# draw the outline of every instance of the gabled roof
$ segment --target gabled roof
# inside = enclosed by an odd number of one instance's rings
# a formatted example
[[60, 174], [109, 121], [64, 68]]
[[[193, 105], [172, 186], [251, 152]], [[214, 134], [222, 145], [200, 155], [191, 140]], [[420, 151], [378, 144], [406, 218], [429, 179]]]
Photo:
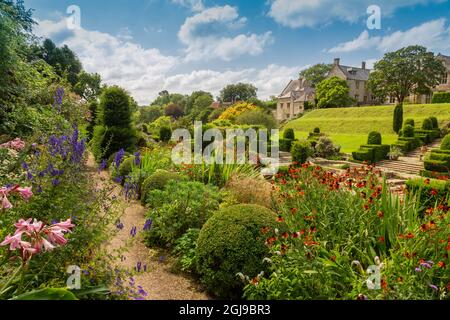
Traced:
[[339, 65], [338, 66], [339, 68], [344, 74], [348, 80], [355, 80], [366, 81], [369, 79], [369, 75], [371, 71], [370, 69], [365, 69], [354, 67]]
[[303, 78], [302, 78], [295, 80], [291, 80], [282, 92], [279, 97], [280, 98], [289, 98], [294, 97], [294, 101], [309, 101], [308, 96], [315, 93], [315, 92], [314, 88], [312, 88], [307, 80]]

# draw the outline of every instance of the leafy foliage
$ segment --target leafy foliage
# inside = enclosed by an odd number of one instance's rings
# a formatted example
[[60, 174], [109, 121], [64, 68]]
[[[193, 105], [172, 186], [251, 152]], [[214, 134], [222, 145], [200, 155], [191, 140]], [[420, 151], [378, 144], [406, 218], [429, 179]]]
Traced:
[[332, 77], [320, 82], [317, 86], [316, 94], [317, 104], [318, 108], [328, 108], [345, 107], [350, 106], [353, 102], [349, 95], [350, 90], [346, 81], [337, 77]]

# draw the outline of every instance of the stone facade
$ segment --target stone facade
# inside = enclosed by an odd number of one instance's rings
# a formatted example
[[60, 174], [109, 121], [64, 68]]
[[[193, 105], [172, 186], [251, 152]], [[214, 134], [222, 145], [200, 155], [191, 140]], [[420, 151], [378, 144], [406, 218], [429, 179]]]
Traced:
[[358, 105], [374, 104], [375, 99], [370, 92], [366, 87], [366, 84], [369, 78], [371, 70], [366, 68], [366, 63], [363, 61], [361, 67], [355, 67], [345, 66], [340, 64], [340, 59], [336, 58], [334, 62], [332, 69], [328, 75], [328, 78], [336, 76], [346, 81], [348, 85], [350, 90], [349, 94], [351, 98], [355, 99]]
[[283, 91], [278, 98], [278, 101], [276, 115], [277, 120], [282, 121], [289, 120], [294, 118], [301, 113], [305, 112], [304, 111], [305, 102], [314, 100], [315, 94], [314, 88], [312, 88], [306, 79], [301, 78], [297, 80], [291, 80]]

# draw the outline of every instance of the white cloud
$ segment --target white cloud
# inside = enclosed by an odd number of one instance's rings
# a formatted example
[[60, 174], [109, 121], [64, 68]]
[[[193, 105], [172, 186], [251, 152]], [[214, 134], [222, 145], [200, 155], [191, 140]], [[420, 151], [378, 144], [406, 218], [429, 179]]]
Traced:
[[164, 81], [165, 75], [179, 64], [179, 58], [172, 56], [165, 56], [157, 49], [146, 49], [139, 45], [121, 36], [113, 36], [109, 34], [96, 31], [90, 31], [82, 28], [75, 30], [68, 30], [64, 19], [57, 22], [47, 21], [40, 21], [35, 31], [38, 36], [50, 37], [57, 40], [58, 44], [67, 44], [71, 49], [75, 51], [82, 62], [85, 69], [89, 72], [98, 72], [102, 77], [104, 82], [108, 84], [114, 84], [122, 86], [131, 92], [139, 102], [147, 102], [155, 93], [151, 88], [160, 87]]
[[188, 47], [185, 49], [186, 57], [186, 61], [196, 61], [208, 59], [218, 58], [225, 61], [230, 61], [238, 57], [245, 55], [255, 56], [261, 54], [266, 46], [270, 45], [273, 41], [272, 32], [267, 32], [261, 35], [255, 34], [239, 34], [235, 36], [226, 36], [225, 34], [231, 31], [237, 30], [245, 25], [246, 21], [246, 17], [240, 17], [236, 8], [226, 5], [225, 6], [206, 9], [195, 15], [187, 18], [185, 22], [181, 27], [178, 34], [180, 41]]
[[[156, 49], [146, 49], [131, 40], [101, 32], [83, 29], [75, 30], [68, 30], [65, 19], [58, 21], [41, 20], [35, 31], [36, 35], [54, 39], [58, 45], [66, 44], [77, 53], [85, 69], [89, 72], [96, 72], [100, 74], [104, 82], [111, 85], [118, 85], [128, 90], [139, 103], [143, 105], [150, 103], [163, 90], [188, 94], [196, 90], [205, 90], [217, 95], [225, 85], [237, 82], [251, 82], [259, 88], [258, 94], [260, 98], [267, 98], [272, 95], [279, 94], [290, 78], [297, 78], [301, 67], [289, 67], [274, 65], [270, 65], [261, 70], [252, 68], [220, 71], [208, 69], [191, 71], [177, 74], [177, 67], [184, 65], [182, 57], [166, 56]], [[234, 43], [229, 47], [225, 41], [220, 44], [225, 52], [238, 44]], [[241, 38], [239, 36], [232, 40], [239, 42]], [[245, 42], [238, 45], [245, 46]]]
[[356, 22], [360, 18], [367, 15], [367, 8], [371, 5], [378, 5], [381, 9], [382, 16], [390, 15], [398, 8], [424, 4], [435, 2], [439, 3], [447, 0], [379, 0], [374, 2], [373, 0], [348, 0], [344, 1], [328, 0], [271, 0], [271, 6], [269, 14], [279, 24], [293, 28], [308, 27], [313, 27], [327, 24], [336, 20], [352, 23]]
[[173, 3], [189, 8], [193, 11], [195, 12], [199, 12], [205, 9], [204, 5], [203, 0], [171, 0]]
[[444, 50], [450, 48], [450, 27], [446, 27], [446, 19], [442, 18], [441, 19], [433, 20], [422, 24], [405, 31], [397, 31], [382, 37], [381, 36], [371, 37], [367, 31], [362, 32], [359, 37], [353, 40], [339, 44], [335, 47], [327, 51], [332, 53], [337, 52], [348, 52], [362, 50], [376, 49], [382, 52], [392, 51], [410, 45], [421, 45], [426, 47], [431, 50]]

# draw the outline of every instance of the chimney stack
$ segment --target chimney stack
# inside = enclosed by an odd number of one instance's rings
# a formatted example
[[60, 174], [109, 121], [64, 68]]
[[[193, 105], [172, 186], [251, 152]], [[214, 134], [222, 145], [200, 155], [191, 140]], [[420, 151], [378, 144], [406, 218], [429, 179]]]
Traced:
[[334, 65], [339, 65], [340, 63], [340, 58], [335, 58], [334, 61]]
[[362, 63], [362, 69], [366, 69], [366, 63], [364, 60]]

